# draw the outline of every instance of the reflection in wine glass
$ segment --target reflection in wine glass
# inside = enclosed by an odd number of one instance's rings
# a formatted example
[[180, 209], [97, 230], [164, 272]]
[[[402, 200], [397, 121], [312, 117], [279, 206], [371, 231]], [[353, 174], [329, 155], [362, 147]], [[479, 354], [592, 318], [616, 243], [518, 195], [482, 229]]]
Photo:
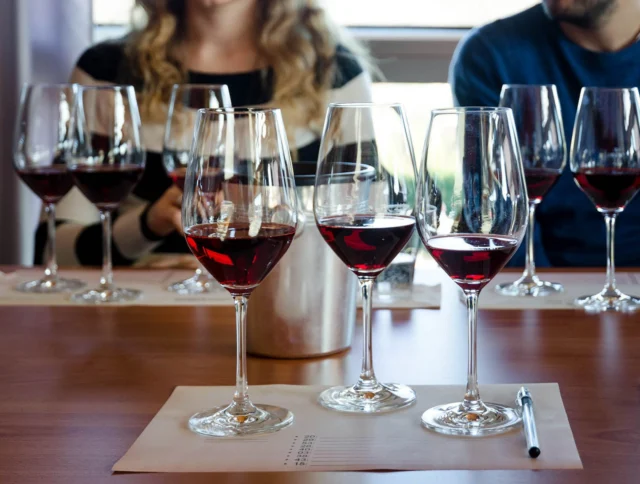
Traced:
[[[224, 85], [194, 84], [175, 84], [172, 89], [165, 130], [163, 149], [163, 162], [167, 173], [177, 187], [183, 190], [197, 113], [200, 108], [231, 108], [231, 102], [228, 87]], [[184, 280], [172, 283], [168, 286], [168, 290], [183, 295], [189, 295], [220, 291], [220, 286], [200, 265], [193, 276]]]
[[478, 388], [476, 344], [477, 332], [477, 307], [479, 293], [504, 266], [512, 256], [521, 242], [525, 232], [528, 209], [528, 198], [512, 112], [510, 108], [456, 108], [433, 111], [421, 167], [418, 189], [416, 214], [419, 233], [427, 249], [439, 265], [464, 292], [468, 313], [469, 333], [467, 386], [463, 401], [435, 406], [422, 415], [422, 424], [431, 430], [452, 435], [481, 436], [507, 431], [519, 423], [520, 417], [515, 410], [505, 405], [482, 402]]

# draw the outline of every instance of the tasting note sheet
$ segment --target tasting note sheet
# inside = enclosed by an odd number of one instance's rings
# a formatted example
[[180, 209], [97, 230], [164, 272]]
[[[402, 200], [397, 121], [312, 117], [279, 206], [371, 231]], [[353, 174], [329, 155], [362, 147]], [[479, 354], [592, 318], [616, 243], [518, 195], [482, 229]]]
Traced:
[[[316, 401], [318, 393], [326, 387], [279, 385], [250, 387], [253, 402], [285, 406], [295, 414], [294, 424], [277, 433], [246, 437], [216, 438], [194, 434], [188, 429], [187, 421], [190, 416], [200, 410], [229, 402], [233, 393], [232, 387], [177, 387], [165, 404], [122, 459], [113, 466], [114, 471], [137, 472], [332, 471], [367, 470], [576, 469], [582, 468], [557, 383], [528, 384], [533, 396], [542, 454], [537, 460], [527, 456], [524, 436], [521, 427], [506, 434], [482, 438], [459, 438], [433, 433], [421, 427], [420, 418], [423, 411], [432, 406], [459, 400], [464, 392], [464, 386], [414, 386], [418, 399], [413, 406], [395, 412], [375, 415], [357, 415], [333, 412], [320, 407]], [[513, 405], [520, 384], [481, 385], [483, 400]]]

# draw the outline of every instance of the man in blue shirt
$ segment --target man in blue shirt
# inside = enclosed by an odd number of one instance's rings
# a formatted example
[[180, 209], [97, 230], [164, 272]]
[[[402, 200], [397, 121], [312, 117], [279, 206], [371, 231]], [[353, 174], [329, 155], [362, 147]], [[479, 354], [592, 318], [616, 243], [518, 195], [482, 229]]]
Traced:
[[[473, 30], [458, 46], [450, 69], [450, 79], [457, 104], [463, 106], [498, 106], [502, 84], [555, 84], [559, 94], [567, 144], [569, 149], [580, 90], [584, 86], [611, 87], [640, 86], [640, 2], [636, 0], [543, 0], [542, 3], [509, 18], [503, 19]], [[606, 237], [604, 220], [593, 204], [577, 187], [572, 178], [567, 159], [567, 168], [554, 188], [548, 193], [536, 212], [537, 223], [535, 253], [537, 266], [603, 266], [606, 260]], [[621, 266], [640, 266], [640, 196], [632, 200], [618, 219], [616, 226], [616, 263]], [[516, 265], [524, 265], [524, 243], [512, 263]]]

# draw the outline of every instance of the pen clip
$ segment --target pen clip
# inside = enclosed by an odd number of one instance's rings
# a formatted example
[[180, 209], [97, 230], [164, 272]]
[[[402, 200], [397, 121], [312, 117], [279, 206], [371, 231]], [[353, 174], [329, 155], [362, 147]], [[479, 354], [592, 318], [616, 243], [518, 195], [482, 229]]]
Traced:
[[522, 407], [524, 402], [522, 401], [527, 397], [532, 404], [533, 400], [530, 391], [525, 387], [521, 387], [522, 388], [517, 392], [516, 402], [518, 406]]

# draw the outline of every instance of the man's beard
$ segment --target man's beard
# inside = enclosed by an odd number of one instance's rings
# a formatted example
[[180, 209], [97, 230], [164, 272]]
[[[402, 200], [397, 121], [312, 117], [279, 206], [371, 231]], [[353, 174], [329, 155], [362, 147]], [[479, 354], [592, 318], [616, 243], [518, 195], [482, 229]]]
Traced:
[[560, 22], [568, 23], [582, 28], [589, 29], [594, 28], [603, 23], [615, 9], [617, 5], [617, 0], [581, 0], [578, 6], [558, 11], [549, 6], [549, 2], [543, 0], [543, 6], [546, 13], [551, 19]]

